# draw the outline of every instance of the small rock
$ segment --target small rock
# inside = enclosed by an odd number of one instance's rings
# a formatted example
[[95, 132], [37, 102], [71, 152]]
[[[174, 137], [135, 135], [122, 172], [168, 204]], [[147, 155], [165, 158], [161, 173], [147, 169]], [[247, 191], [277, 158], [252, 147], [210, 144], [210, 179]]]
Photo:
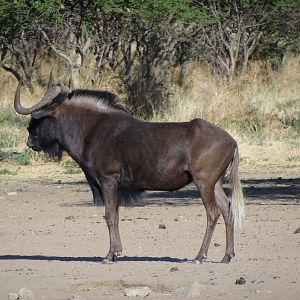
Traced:
[[17, 195], [17, 192], [8, 192], [7, 194], [8, 196], [12, 196]]
[[214, 243], [214, 246], [217, 247], [222, 246], [220, 244], [216, 243]]
[[235, 284], [241, 285], [246, 283], [246, 280], [242, 277], [241, 276], [238, 280], [237, 278]]
[[300, 227], [298, 228], [294, 231], [294, 234], [300, 233]]
[[18, 294], [16, 293], [9, 293], [8, 296], [8, 300], [17, 300], [18, 298]]
[[152, 291], [149, 287], [137, 287], [135, 288], [129, 288], [125, 289], [124, 295], [130, 297], [145, 297], [149, 295]]
[[166, 225], [164, 224], [159, 224], [159, 229], [166, 229]]
[[177, 218], [174, 218], [174, 221], [177, 222], [179, 221], [179, 218], [175, 217]]
[[170, 270], [170, 272], [174, 272], [178, 271], [178, 267], [172, 267]]
[[18, 293], [18, 297], [17, 300], [34, 300], [34, 297], [32, 291], [26, 288], [22, 288]]

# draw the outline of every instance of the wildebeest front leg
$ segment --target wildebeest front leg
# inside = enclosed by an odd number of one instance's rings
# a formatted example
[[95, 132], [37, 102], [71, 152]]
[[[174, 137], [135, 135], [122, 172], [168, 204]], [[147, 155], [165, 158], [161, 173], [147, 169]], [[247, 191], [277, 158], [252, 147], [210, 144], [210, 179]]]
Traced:
[[119, 213], [118, 211], [119, 207], [117, 199], [117, 182], [112, 179], [102, 182], [102, 189], [103, 197], [105, 208], [105, 218], [108, 228], [109, 232], [110, 244], [110, 249], [106, 257], [106, 260], [111, 261], [116, 261], [118, 256], [121, 254], [122, 250], [121, 240], [120, 237], [118, 225], [119, 221]]
[[99, 186], [95, 179], [91, 177], [91, 176], [84, 172], [88, 183], [89, 184], [93, 195], [93, 199], [94, 205], [101, 205], [102, 203], [101, 191]]

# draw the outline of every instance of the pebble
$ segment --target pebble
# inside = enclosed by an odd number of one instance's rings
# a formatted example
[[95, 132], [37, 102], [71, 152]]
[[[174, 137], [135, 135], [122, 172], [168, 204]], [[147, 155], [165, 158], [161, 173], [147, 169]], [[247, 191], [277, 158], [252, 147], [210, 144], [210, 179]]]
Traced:
[[159, 224], [159, 229], [166, 229], [166, 225], [164, 224]]
[[178, 271], [178, 267], [172, 267], [170, 270], [170, 272], [174, 272]]
[[241, 285], [246, 283], [246, 280], [242, 277], [241, 276], [238, 280], [237, 278], [235, 284]]
[[17, 192], [8, 192], [7, 194], [8, 196], [12, 196], [17, 195]]
[[22, 288], [18, 293], [18, 297], [17, 300], [34, 300], [34, 297], [32, 291], [26, 288]]
[[220, 244], [216, 243], [214, 243], [214, 246], [217, 247], [222, 246]]
[[294, 234], [300, 233], [300, 227], [298, 228], [294, 231]]
[[149, 287], [137, 287], [135, 288], [129, 288], [125, 289], [124, 295], [130, 297], [145, 297], [149, 295], [152, 291]]

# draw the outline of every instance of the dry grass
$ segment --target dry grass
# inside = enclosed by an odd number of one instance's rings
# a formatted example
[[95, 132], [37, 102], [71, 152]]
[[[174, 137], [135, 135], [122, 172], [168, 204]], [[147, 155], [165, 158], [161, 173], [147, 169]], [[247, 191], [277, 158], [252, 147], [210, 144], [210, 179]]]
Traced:
[[[252, 62], [249, 67], [249, 71], [246, 76], [235, 81], [233, 84], [229, 85], [226, 80], [216, 82], [209, 73], [205, 65], [191, 65], [186, 68], [183, 81], [180, 87], [178, 85], [174, 87], [174, 91], [169, 110], [164, 112], [157, 112], [155, 119], [184, 121], [194, 117], [199, 117], [207, 119], [215, 123], [222, 123], [228, 118], [234, 121], [243, 121], [249, 113], [259, 119], [263, 116], [273, 120], [275, 116], [279, 121], [290, 119], [299, 120], [300, 117], [298, 108], [300, 103], [300, 56], [288, 58], [283, 68], [278, 72], [271, 69], [269, 65], [261, 62]], [[178, 81], [179, 74], [174, 74], [174, 81]]]
[[[271, 69], [269, 65], [261, 62], [252, 62], [249, 67], [249, 71], [247, 75], [230, 85], [225, 80], [217, 82], [211, 77], [205, 65], [192, 65], [186, 66], [184, 72], [178, 70], [172, 73], [171, 85], [172, 94], [169, 108], [154, 113], [153, 121], [186, 121], [198, 117], [206, 119], [229, 131], [233, 135], [240, 145], [240, 152], [242, 157], [241, 164], [243, 172], [260, 169], [269, 170], [289, 170], [300, 171], [300, 56], [287, 58], [283, 68], [277, 72]], [[24, 151], [27, 133], [26, 128], [27, 118], [17, 116], [12, 108], [13, 96], [17, 84], [15, 78], [0, 70], [0, 151]], [[124, 90], [120, 85], [117, 75], [107, 74], [100, 80], [100, 87], [122, 94]], [[37, 101], [43, 95], [43, 88], [36, 84], [36, 89], [34, 95], [30, 95], [29, 91], [23, 88], [22, 93], [22, 102], [26, 105], [30, 105]], [[34, 154], [31, 158], [33, 165], [43, 164], [44, 158]], [[83, 77], [82, 86], [90, 87], [88, 72]], [[45, 69], [44, 73], [45, 81], [48, 74]], [[13, 164], [11, 169], [21, 168]]]
[[[266, 170], [282, 169], [289, 168], [300, 172], [300, 56], [289, 58], [281, 70], [277, 72], [271, 69], [270, 65], [259, 62], [251, 62], [247, 75], [230, 85], [225, 81], [217, 82], [210, 76], [206, 66], [191, 65], [186, 68], [185, 75], [180, 87], [175, 86], [169, 109], [155, 114], [154, 121], [185, 121], [198, 117], [208, 120], [229, 131], [239, 143], [241, 149], [242, 165], [242, 170], [254, 170], [262, 168]], [[174, 74], [175, 82], [180, 75]]]

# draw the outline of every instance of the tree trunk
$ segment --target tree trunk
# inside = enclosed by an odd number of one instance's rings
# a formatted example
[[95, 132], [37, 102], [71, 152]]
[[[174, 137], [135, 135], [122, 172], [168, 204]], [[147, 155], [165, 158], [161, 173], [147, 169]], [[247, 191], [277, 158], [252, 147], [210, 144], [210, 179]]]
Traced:
[[77, 51], [75, 51], [75, 55], [74, 56], [69, 63], [70, 65], [70, 79], [71, 87], [72, 89], [76, 89], [80, 87], [80, 76], [82, 65], [82, 58], [81, 54]]

